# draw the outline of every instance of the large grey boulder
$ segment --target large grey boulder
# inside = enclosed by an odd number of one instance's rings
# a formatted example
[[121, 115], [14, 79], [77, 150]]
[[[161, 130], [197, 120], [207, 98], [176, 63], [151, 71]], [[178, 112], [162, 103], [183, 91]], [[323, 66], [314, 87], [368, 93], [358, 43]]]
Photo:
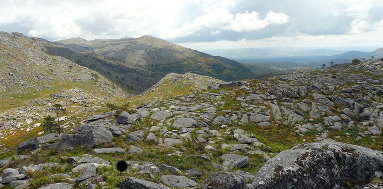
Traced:
[[144, 135], [145, 135], [144, 131], [140, 130], [139, 130], [128, 134], [126, 138], [127, 141], [132, 142], [139, 142], [144, 140]]
[[1, 183], [3, 184], [7, 184], [12, 182], [16, 180], [20, 180], [25, 178], [26, 176], [23, 174], [19, 174], [19, 171], [16, 169], [10, 168], [8, 168], [3, 170], [3, 174], [1, 179]]
[[50, 184], [44, 187], [39, 188], [41, 189], [71, 189], [75, 186], [73, 184], [65, 183], [53, 183], [55, 184]]
[[94, 149], [93, 152], [97, 154], [109, 154], [116, 153], [120, 153], [124, 154], [125, 152], [125, 150], [121, 148], [97, 148], [99, 149]]
[[21, 151], [27, 150], [32, 151], [37, 149], [40, 148], [40, 144], [38, 140], [36, 139], [38, 138], [34, 138], [27, 140], [18, 145], [18, 149], [19, 153]]
[[134, 119], [135, 117], [131, 115], [127, 112], [126, 111], [122, 111], [117, 118], [117, 122], [121, 124], [130, 124], [134, 122]]
[[60, 151], [74, 148], [75, 147], [93, 147], [98, 145], [112, 142], [113, 138], [113, 136], [111, 132], [105, 128], [104, 127], [88, 126], [81, 126], [77, 131], [75, 134], [68, 134], [63, 136], [61, 141], [60, 141], [56, 147], [57, 150]]
[[221, 116], [218, 116], [214, 119], [212, 123], [216, 125], [221, 125], [226, 123], [227, 121], [227, 120], [224, 116], [220, 115]]
[[95, 165], [93, 164], [87, 164], [87, 165], [83, 167], [83, 169], [81, 173], [77, 178], [76, 181], [80, 182], [91, 178], [97, 175], [97, 170]]
[[152, 119], [160, 121], [164, 120], [169, 117], [172, 116], [172, 113], [171, 113], [167, 111], [156, 111], [158, 112], [154, 112], [150, 117]]
[[163, 185], [148, 181], [139, 179], [134, 177], [129, 177], [122, 181], [120, 182], [118, 186], [121, 189], [158, 189], [171, 189]]
[[129, 170], [133, 170], [137, 173], [142, 174], [156, 174], [160, 173], [160, 171], [158, 167], [154, 164], [150, 162], [142, 161], [143, 162], [137, 161], [127, 161], [128, 166]]
[[182, 140], [178, 139], [169, 138], [165, 138], [163, 141], [163, 145], [167, 147], [173, 147], [173, 146], [182, 144]]
[[26, 180], [15, 180], [11, 182], [10, 185], [12, 188], [27, 188], [28, 184], [28, 181]]
[[143, 152], [143, 151], [144, 150], [139, 147], [132, 145], [128, 151], [129, 154], [139, 154]]
[[56, 166], [60, 166], [58, 165], [60, 164], [51, 162], [49, 163], [39, 164], [35, 165], [33, 164], [26, 166], [22, 166], [19, 170], [20, 173], [25, 174], [28, 172], [32, 172], [39, 171], [44, 169], [48, 169], [52, 168]]
[[194, 181], [184, 176], [168, 175], [164, 175], [160, 177], [161, 182], [162, 182], [167, 185], [171, 187], [179, 188], [183, 188], [187, 189], [188, 188], [195, 188], [197, 185], [198, 184]]
[[383, 165], [383, 152], [374, 150], [367, 148], [338, 142], [328, 139], [323, 141], [319, 142], [298, 145], [287, 151], [282, 152], [267, 162], [259, 171], [250, 188], [264, 189], [273, 188], [303, 188], [310, 188], [314, 189], [318, 188], [338, 188], [344, 186], [345, 181], [350, 179], [359, 183], [368, 182], [371, 177], [382, 175]]
[[208, 177], [202, 184], [201, 189], [244, 189], [248, 188], [246, 186], [245, 179], [241, 176], [234, 173], [226, 172], [219, 172]]
[[249, 118], [249, 121], [255, 123], [265, 122], [269, 122], [270, 121], [270, 117], [268, 116], [267, 116], [260, 114], [251, 114]]
[[197, 126], [197, 122], [192, 118], [179, 118], [175, 120], [172, 126], [176, 128], [188, 128], [195, 127]]
[[109, 161], [107, 161], [103, 159], [98, 157], [94, 157], [89, 155], [85, 155], [77, 161], [78, 164], [85, 163], [91, 163], [103, 165], [110, 165]]
[[32, 151], [41, 148], [43, 145], [48, 144], [49, 144], [58, 140], [61, 138], [60, 135], [52, 133], [50, 134], [44, 135], [39, 137], [30, 139], [25, 141], [18, 145], [18, 152], [26, 150]]
[[332, 105], [333, 103], [324, 95], [318, 93], [314, 93], [312, 94], [313, 100], [314, 100], [321, 104], [326, 105]]
[[224, 154], [226, 155], [222, 155], [221, 158], [223, 161], [222, 165], [229, 168], [240, 168], [245, 167], [248, 163], [249, 158], [245, 156], [242, 156], [234, 154]]

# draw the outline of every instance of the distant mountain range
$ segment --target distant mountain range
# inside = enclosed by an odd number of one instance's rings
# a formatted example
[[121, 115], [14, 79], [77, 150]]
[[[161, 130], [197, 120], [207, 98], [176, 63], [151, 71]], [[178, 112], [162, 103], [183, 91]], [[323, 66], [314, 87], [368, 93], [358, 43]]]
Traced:
[[376, 59], [383, 57], [383, 48], [377, 49], [371, 52], [353, 51], [344, 52], [339, 50], [322, 49], [312, 50], [290, 49], [280, 50], [282, 49], [257, 49], [251, 48], [249, 49], [233, 49], [213, 50], [205, 51], [207, 52], [216, 55], [224, 56], [230, 58], [231, 58], [243, 63], [252, 63], [262, 65], [271, 66], [294, 67], [298, 66], [299, 67], [303, 66], [308, 67], [319, 67], [326, 63], [334, 62], [337, 63], [343, 63], [350, 62], [354, 59], [363, 59], [361, 58], [369, 59], [373, 57]]

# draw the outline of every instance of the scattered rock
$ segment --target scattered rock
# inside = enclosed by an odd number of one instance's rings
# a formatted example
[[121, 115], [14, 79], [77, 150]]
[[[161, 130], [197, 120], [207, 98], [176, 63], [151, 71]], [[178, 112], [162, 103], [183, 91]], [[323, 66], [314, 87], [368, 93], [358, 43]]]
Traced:
[[99, 149], [94, 149], [93, 152], [97, 154], [106, 154], [119, 153], [123, 153], [121, 154], [125, 153], [125, 150], [121, 148], [97, 148]]
[[41, 189], [70, 189], [74, 188], [74, 185], [73, 184], [65, 183], [53, 183], [55, 184], [50, 184], [44, 187], [39, 188]]
[[180, 139], [166, 138], [165, 137], [163, 144], [168, 147], [174, 147], [172, 146], [182, 144], [182, 141]]
[[222, 155], [221, 158], [223, 160], [223, 164], [222, 165], [229, 168], [240, 168], [245, 167], [248, 163], [249, 158], [245, 156], [242, 156], [234, 154], [224, 154], [226, 155]]
[[16, 169], [11, 168], [7, 168], [3, 170], [3, 173], [1, 181], [2, 184], [8, 184], [12, 182], [13, 181], [24, 179], [26, 176], [23, 174], [19, 174], [19, 171]]
[[160, 179], [163, 183], [171, 187], [182, 188], [195, 188], [197, 185], [198, 184], [194, 181], [184, 176], [168, 175], [162, 175]]
[[128, 177], [123, 181], [120, 182], [118, 187], [121, 189], [131, 189], [135, 188], [140, 189], [171, 189], [161, 184], [159, 184], [152, 182], [132, 177]]
[[144, 140], [144, 131], [140, 130], [136, 131], [135, 131], [127, 135], [127, 136], [126, 140], [130, 142], [139, 142]]
[[159, 168], [161, 172], [167, 172], [174, 175], [180, 175], [183, 173], [177, 168], [169, 165], [163, 164], [161, 164]]
[[195, 127], [197, 126], [197, 122], [192, 118], [179, 118], [175, 120], [172, 126], [176, 128], [190, 128]]
[[238, 175], [234, 173], [226, 172], [220, 172], [212, 175], [207, 178], [202, 184], [201, 189], [245, 189], [246, 187], [245, 179], [241, 176]]
[[118, 115], [117, 120], [117, 122], [121, 124], [129, 124], [133, 123], [134, 119], [135, 118], [128, 113], [129, 112], [123, 111]]
[[96, 166], [93, 164], [87, 164], [83, 169], [81, 173], [77, 178], [76, 181], [80, 182], [88, 179], [93, 177], [97, 175], [97, 173]]
[[167, 111], [157, 111], [153, 113], [150, 117], [152, 119], [160, 121], [164, 120], [169, 117], [172, 116], [172, 113], [171, 113]]
[[133, 154], [138, 154], [143, 152], [144, 151], [140, 148], [136, 146], [132, 145], [129, 150], [128, 153]]

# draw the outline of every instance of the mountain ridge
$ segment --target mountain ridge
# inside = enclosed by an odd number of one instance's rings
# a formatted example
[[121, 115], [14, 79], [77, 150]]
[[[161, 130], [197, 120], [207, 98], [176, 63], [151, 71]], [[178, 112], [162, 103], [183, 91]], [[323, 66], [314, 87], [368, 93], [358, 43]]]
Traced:
[[227, 59], [223, 57], [213, 56], [177, 45], [162, 39], [157, 38], [150, 36], [143, 36], [138, 38], [109, 39], [105, 40], [93, 40], [77, 42], [73, 40], [68, 40], [58, 41], [57, 43], [72, 50], [82, 52], [94, 53], [125, 65], [144, 69], [149, 71], [163, 74], [175, 72], [176, 73], [184, 73], [191, 72], [214, 77], [218, 79], [222, 79], [227, 81], [231, 80], [246, 79], [254, 77], [253, 73], [247, 68], [235, 61]]

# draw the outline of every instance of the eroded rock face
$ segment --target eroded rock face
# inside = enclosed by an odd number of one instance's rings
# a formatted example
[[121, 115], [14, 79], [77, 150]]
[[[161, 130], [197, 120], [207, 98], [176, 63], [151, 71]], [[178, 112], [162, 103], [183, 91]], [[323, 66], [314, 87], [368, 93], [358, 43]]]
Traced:
[[320, 142], [298, 145], [290, 150], [282, 152], [266, 163], [259, 171], [250, 188], [258, 189], [269, 188], [338, 188], [344, 185], [346, 179], [354, 181], [358, 183], [368, 182], [371, 177], [382, 175], [383, 165], [383, 152], [370, 149], [363, 147], [337, 142], [330, 140], [325, 140]]
[[56, 148], [59, 151], [63, 150], [70, 149], [77, 146], [80, 147], [93, 147], [100, 144], [108, 143], [112, 142], [113, 137], [112, 133], [108, 130], [102, 127], [90, 126], [83, 126], [79, 128], [79, 130], [74, 134], [64, 135], [61, 140], [58, 144]]

